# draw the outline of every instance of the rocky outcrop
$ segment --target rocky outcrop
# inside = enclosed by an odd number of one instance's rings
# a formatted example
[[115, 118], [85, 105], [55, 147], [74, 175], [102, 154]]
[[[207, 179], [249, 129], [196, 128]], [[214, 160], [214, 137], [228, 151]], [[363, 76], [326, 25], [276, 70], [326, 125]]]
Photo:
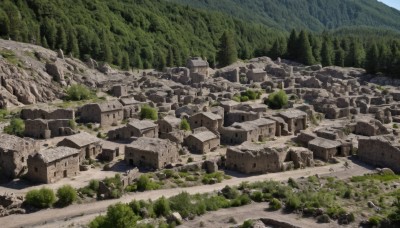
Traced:
[[20, 196], [17, 196], [12, 193], [10, 194], [8, 194], [0, 195], [0, 217], [9, 216], [7, 215], [16, 214], [23, 214], [25, 213], [25, 209], [21, 208], [24, 201], [24, 197]]

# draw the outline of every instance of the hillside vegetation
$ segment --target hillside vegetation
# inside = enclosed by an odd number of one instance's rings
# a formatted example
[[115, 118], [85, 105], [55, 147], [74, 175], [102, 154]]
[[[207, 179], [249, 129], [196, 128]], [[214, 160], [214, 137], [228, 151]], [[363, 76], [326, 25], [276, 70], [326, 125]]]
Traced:
[[207, 9], [223, 12], [230, 15], [234, 15], [243, 20], [254, 21], [278, 28], [283, 28], [289, 31], [293, 28], [303, 29], [307, 29], [320, 32], [327, 29], [336, 29], [342, 27], [354, 27], [363, 26], [376, 27], [400, 31], [400, 11], [392, 8], [382, 3], [375, 0], [311, 0], [253, 0], [249, 1], [237, 0], [169, 0], [171, 1], [198, 8]]
[[63, 49], [66, 53], [70, 53], [83, 59], [90, 57], [120, 66], [129, 64], [130, 66], [140, 68], [160, 68], [164, 66], [183, 65], [188, 56], [204, 56], [213, 65], [220, 37], [225, 30], [234, 31], [236, 43], [241, 58], [249, 58], [257, 47], [261, 47], [267, 42], [266, 37], [277, 37], [282, 36], [279, 32], [260, 25], [247, 23], [219, 13], [210, 13], [181, 6], [158, 0], [73, 0], [69, 1], [57, 0], [20, 0], [16, 1], [0, 0], [0, 37], [26, 42], [32, 42], [53, 49]]

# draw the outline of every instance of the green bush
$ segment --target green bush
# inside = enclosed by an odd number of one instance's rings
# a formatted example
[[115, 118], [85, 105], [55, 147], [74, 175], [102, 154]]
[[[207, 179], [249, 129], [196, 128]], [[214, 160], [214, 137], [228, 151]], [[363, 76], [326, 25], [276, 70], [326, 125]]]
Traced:
[[288, 181], [288, 185], [293, 188], [297, 188], [298, 189], [299, 188], [298, 184], [293, 178], [289, 178]]
[[241, 96], [240, 99], [241, 102], [244, 102], [249, 101], [249, 97], [247, 96]]
[[29, 191], [26, 195], [26, 203], [32, 206], [39, 208], [47, 208], [52, 206], [56, 200], [56, 198], [53, 190], [51, 189], [46, 188], [42, 188], [38, 190], [36, 189]]
[[156, 109], [152, 108], [148, 105], [143, 105], [141, 108], [140, 114], [140, 118], [142, 119], [157, 120], [158, 120], [158, 113]]
[[246, 194], [243, 194], [231, 201], [231, 206], [233, 207], [237, 207], [249, 204], [251, 203], [251, 201], [250, 197]]
[[251, 197], [252, 200], [256, 202], [262, 202], [263, 200], [263, 193], [259, 191], [254, 191], [256, 192], [252, 192]]
[[273, 198], [269, 203], [269, 208], [272, 210], [278, 210], [282, 208], [282, 204], [280, 200], [275, 198]]
[[238, 96], [234, 96], [232, 99], [232, 100], [237, 102], [241, 102], [241, 98]]
[[288, 196], [286, 200], [286, 209], [291, 210], [297, 210], [301, 208], [301, 203], [302, 205], [300, 198], [296, 195], [292, 194]]
[[328, 215], [327, 214], [323, 214], [317, 217], [317, 222], [320, 223], [330, 223], [330, 219]]
[[24, 136], [25, 126], [25, 124], [23, 120], [19, 118], [13, 118], [10, 122], [10, 124], [5, 127], [4, 130], [5, 133], [12, 135], [20, 136], [20, 137]]
[[214, 179], [218, 183], [222, 182], [222, 181], [224, 178], [224, 173], [220, 172], [216, 172], [214, 173], [206, 174], [203, 176], [202, 183], [205, 184], [212, 184]]
[[126, 204], [118, 203], [116, 204], [108, 207], [106, 216], [99, 216], [89, 224], [89, 228], [122, 227], [136, 227], [136, 223], [141, 218], [133, 213], [132, 209]]
[[181, 130], [190, 131], [191, 129], [189, 122], [188, 123], [187, 119], [182, 119], [180, 124], [180, 128]]
[[193, 157], [189, 157], [187, 161], [189, 163], [193, 162], [194, 161]]
[[247, 97], [250, 100], [255, 100], [260, 98], [262, 94], [260, 91], [256, 91], [250, 89], [246, 90], [247, 91], [241, 93], [242, 98], [243, 97]]
[[241, 227], [242, 228], [252, 228], [253, 227], [253, 223], [255, 223], [251, 220], [246, 220]]
[[169, 201], [164, 196], [154, 202], [154, 204], [153, 209], [155, 213], [158, 217], [162, 216], [166, 216], [170, 214], [171, 210], [170, 209]]
[[287, 105], [288, 103], [288, 97], [284, 90], [280, 90], [269, 95], [265, 102], [271, 109], [280, 109]]
[[159, 184], [158, 184], [151, 180], [150, 179], [148, 175], [145, 174], [140, 176], [137, 182], [137, 190], [140, 191], [144, 191], [155, 190], [159, 188], [160, 188]]
[[70, 101], [78, 101], [91, 99], [95, 97], [95, 93], [88, 88], [84, 85], [78, 84], [77, 84], [70, 86], [66, 91], [66, 95], [65, 100]]
[[239, 191], [234, 188], [231, 187], [227, 185], [227, 186], [224, 187], [221, 191], [223, 195], [226, 199], [234, 199], [238, 197], [239, 195]]
[[380, 224], [382, 220], [383, 219], [377, 216], [373, 216], [368, 219], [369, 224], [373, 226], [376, 226], [380, 225]]
[[77, 193], [75, 189], [71, 186], [69, 185], [65, 185], [63, 186], [57, 190], [58, 204], [61, 206], [67, 206], [71, 204], [77, 200]]

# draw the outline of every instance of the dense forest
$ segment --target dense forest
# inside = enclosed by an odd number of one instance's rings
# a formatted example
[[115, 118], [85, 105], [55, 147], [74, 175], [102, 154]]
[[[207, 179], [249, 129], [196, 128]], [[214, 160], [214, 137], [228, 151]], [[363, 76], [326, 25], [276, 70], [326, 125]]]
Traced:
[[316, 32], [321, 32], [328, 29], [336, 29], [342, 27], [356, 27], [363, 26], [400, 31], [400, 12], [382, 3], [375, 0], [250, 0], [168, 0], [192, 7], [223, 12], [229, 15], [234, 15], [243, 20], [261, 23], [270, 26], [289, 31], [293, 28], [310, 30]]
[[[400, 75], [400, 33], [395, 29], [400, 29], [400, 12], [371, 0], [350, 1], [346, 0], [323, 1], [319, 0], [279, 1], [267, 0], [244, 1], [240, 0], [221, 0], [227, 3], [231, 1], [236, 4], [227, 5], [239, 13], [218, 10], [218, 4], [211, 0], [204, 1], [196, 0], [193, 4], [201, 2], [204, 6], [214, 3], [215, 11], [194, 9], [190, 6], [177, 4], [162, 0], [73, 0], [69, 1], [57, 0], [0, 0], [0, 37], [37, 44], [52, 49], [62, 49], [67, 54], [71, 54], [84, 60], [90, 58], [120, 66], [124, 69], [135, 68], [154, 68], [161, 69], [166, 66], [176, 66], [183, 65], [189, 56], [201, 56], [207, 58], [211, 66], [224, 66], [237, 58], [244, 59], [265, 55], [275, 58], [279, 56], [297, 61], [308, 65], [320, 63], [325, 66], [330, 65], [364, 67], [371, 73], [381, 72], [393, 75]], [[258, 16], [257, 10], [263, 10], [265, 18], [253, 21], [239, 12], [254, 12], [252, 16]], [[276, 24], [294, 27], [299, 30], [285, 31]], [[285, 21], [268, 19], [273, 16], [272, 11]], [[233, 51], [223, 50], [228, 40]], [[224, 56], [220, 53], [232, 53], [238, 56]], [[326, 28], [337, 28], [333, 30], [318, 31]], [[338, 11], [342, 14], [337, 15], [333, 13]], [[364, 2], [363, 8], [358, 2]], [[232, 8], [239, 5], [241, 9]]]
[[233, 30], [238, 48], [239, 57], [245, 59], [251, 57], [257, 47], [261, 47], [270, 40], [265, 37], [283, 37], [285, 33], [259, 25], [247, 23], [219, 13], [211, 13], [173, 4], [159, 0], [73, 0], [69, 1], [59, 0], [0, 0], [0, 36], [23, 42], [32, 42], [53, 49], [63, 49], [66, 53], [70, 53], [83, 59], [90, 57], [125, 67], [129, 66], [139, 68], [161, 68], [165, 65], [183, 65], [188, 56], [202, 56], [207, 58], [211, 65], [215, 63], [216, 48], [219, 44], [219, 38], [225, 30]]

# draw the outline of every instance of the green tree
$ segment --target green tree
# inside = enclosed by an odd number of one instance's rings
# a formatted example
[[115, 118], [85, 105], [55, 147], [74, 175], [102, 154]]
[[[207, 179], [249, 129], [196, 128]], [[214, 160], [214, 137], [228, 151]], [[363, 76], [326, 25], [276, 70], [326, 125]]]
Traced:
[[52, 206], [56, 200], [56, 198], [53, 190], [48, 188], [44, 188], [38, 189], [30, 190], [26, 195], [25, 199], [26, 203], [35, 207], [40, 208], [47, 208]]
[[187, 119], [182, 119], [180, 124], [180, 128], [181, 130], [190, 131], [191, 129], [189, 122], [188, 123]]
[[127, 204], [118, 203], [116, 204], [108, 207], [106, 216], [106, 220], [104, 226], [99, 226], [101, 227], [105, 227], [128, 228], [132, 228], [136, 227], [136, 224], [139, 219], [139, 216], [136, 216], [131, 209]]
[[333, 59], [332, 59], [334, 55], [332, 44], [330, 41], [331, 40], [326, 39], [323, 43], [321, 53], [321, 62], [322, 66], [331, 66], [333, 63]]
[[284, 90], [282, 90], [272, 93], [269, 95], [267, 101], [266, 99], [266, 104], [272, 109], [280, 109], [287, 105], [288, 103], [288, 99], [287, 95]]
[[67, 206], [71, 204], [77, 200], [77, 193], [75, 189], [71, 186], [69, 185], [65, 185], [61, 187], [57, 190], [58, 204], [61, 206]]
[[158, 218], [159, 217], [162, 216], [166, 216], [170, 214], [171, 211], [168, 199], [166, 199], [163, 195], [162, 197], [154, 202], [154, 204], [153, 209]]
[[67, 43], [67, 36], [63, 26], [58, 26], [57, 31], [57, 35], [56, 48], [60, 49], [64, 51], [68, 50], [67, 49], [68, 44]]
[[218, 49], [217, 60], [220, 67], [228, 66], [229, 65], [233, 63], [237, 60], [237, 51], [236, 46], [232, 32], [225, 31], [220, 39], [220, 44]]
[[133, 65], [134, 67], [139, 69], [143, 69], [143, 63], [139, 54], [135, 54], [134, 57], [133, 61]]
[[308, 37], [307, 32], [303, 31], [301, 31], [299, 36], [298, 43], [299, 52], [299, 56], [298, 60], [302, 63], [306, 65], [311, 65], [314, 63], [314, 59], [310, 43]]
[[74, 33], [75, 32], [71, 30], [70, 32], [69, 30], [68, 37], [67, 52], [68, 54], [72, 54], [75, 57], [79, 57], [80, 55], [78, 41]]
[[20, 136], [20, 137], [24, 136], [25, 126], [25, 124], [23, 120], [19, 118], [13, 118], [10, 122], [10, 124], [4, 128], [4, 132], [8, 134]]
[[346, 66], [353, 67], [362, 67], [365, 65], [363, 65], [365, 57], [365, 52], [363, 47], [360, 41], [355, 39], [353, 39], [353, 40], [351, 43], [350, 48], [348, 52], [346, 62]]
[[77, 84], [70, 86], [66, 91], [66, 95], [65, 99], [71, 101], [76, 101], [87, 100], [92, 98], [96, 95], [85, 86], [81, 84]]
[[1, 37], [5, 37], [9, 35], [10, 33], [10, 21], [7, 14], [1, 9], [0, 10], [0, 35]]
[[287, 57], [290, 59], [294, 60], [298, 58], [298, 35], [295, 29], [293, 29], [290, 34], [287, 44]]
[[379, 54], [378, 49], [376, 43], [373, 43], [370, 47], [368, 51], [366, 57], [365, 66], [366, 72], [372, 74], [376, 74], [378, 70], [379, 64]]
[[345, 63], [345, 53], [343, 49], [341, 48], [339, 48], [339, 49], [335, 51], [335, 58], [334, 62], [336, 66], [344, 67]]
[[112, 63], [113, 58], [113, 54], [111, 48], [110, 42], [107, 34], [103, 30], [103, 32], [101, 35], [101, 44], [102, 48], [101, 55], [101, 60], [108, 63]]
[[124, 52], [122, 56], [122, 63], [121, 67], [122, 69], [127, 71], [128, 70], [130, 69], [130, 64], [129, 57], [128, 53]]
[[149, 105], [145, 105], [141, 107], [140, 116], [141, 120], [142, 119], [157, 120], [158, 118], [158, 113], [156, 109], [155, 108], [151, 108]]

